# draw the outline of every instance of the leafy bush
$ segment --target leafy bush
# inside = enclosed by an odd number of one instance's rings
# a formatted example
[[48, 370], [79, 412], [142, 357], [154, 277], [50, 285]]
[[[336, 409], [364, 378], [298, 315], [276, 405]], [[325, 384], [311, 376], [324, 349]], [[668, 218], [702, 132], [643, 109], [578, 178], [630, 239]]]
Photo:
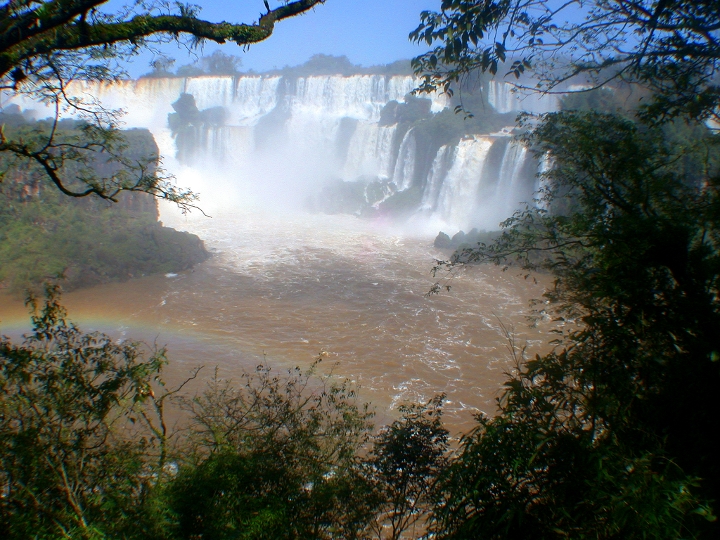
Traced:
[[115, 344], [108, 336], [96, 333], [85, 334], [65, 319], [65, 310], [58, 304], [57, 289], [50, 287], [45, 305], [41, 308], [31, 299], [33, 331], [22, 345], [15, 345], [4, 338], [0, 341], [0, 459], [0, 534], [5, 538], [103, 538], [107, 537], [146, 538], [143, 530], [151, 529], [147, 502], [164, 464], [166, 441], [155, 436], [159, 420], [152, 404], [161, 382], [159, 374], [166, 361], [163, 350], [154, 350], [146, 357], [138, 343]]
[[167, 491], [170, 508], [179, 516], [180, 537], [241, 538], [329, 538], [342, 529], [362, 505], [352, 487], [359, 448], [368, 440], [372, 414], [366, 405], [358, 406], [354, 390], [346, 382], [336, 383], [329, 378], [315, 376], [318, 361], [306, 372], [296, 368], [283, 377], [275, 375], [268, 366], [258, 366], [254, 374], [245, 374], [239, 387], [220, 379], [216, 373], [203, 394], [184, 401], [184, 409], [189, 413], [195, 460], [184, 465]]
[[437, 536], [449, 538], [715, 538], [719, 527], [714, 512], [719, 496], [720, 463], [708, 434], [718, 431], [716, 389], [718, 385], [720, 255], [718, 238], [718, 141], [702, 126], [648, 126], [621, 115], [582, 111], [548, 114], [524, 139], [541, 155], [549, 155], [553, 165], [543, 175], [542, 207], [527, 208], [506, 221], [503, 233], [490, 244], [463, 250], [450, 265], [486, 261], [550, 272], [556, 279], [538, 316], [553, 316], [560, 324], [555, 351], [518, 364], [515, 374], [509, 378], [497, 418], [479, 418], [478, 428], [464, 439], [462, 450], [444, 484], [445, 501], [436, 508]]

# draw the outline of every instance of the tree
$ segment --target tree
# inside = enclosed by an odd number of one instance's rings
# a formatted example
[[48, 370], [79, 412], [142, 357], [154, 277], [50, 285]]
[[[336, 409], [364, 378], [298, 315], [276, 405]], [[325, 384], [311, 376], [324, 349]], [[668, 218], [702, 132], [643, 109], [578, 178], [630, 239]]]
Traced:
[[[480, 419], [480, 427], [468, 439], [455, 477], [448, 483], [448, 497], [459, 506], [444, 505], [442, 523], [449, 530], [488, 534], [532, 537], [573, 536], [669, 537], [715, 535], [692, 518], [700, 513], [714, 522], [713, 502], [719, 498], [720, 472], [715, 445], [707, 435], [720, 429], [720, 413], [714, 390], [720, 382], [719, 359], [720, 215], [718, 152], [716, 140], [706, 138], [703, 126], [649, 128], [626, 117], [586, 111], [552, 113], [524, 139], [541, 155], [549, 155], [553, 166], [544, 174], [543, 207], [530, 207], [507, 220], [502, 234], [493, 244], [464, 249], [449, 266], [487, 261], [553, 273], [555, 286], [547, 292], [545, 312], [566, 326], [555, 342], [557, 351], [526, 363], [508, 382], [500, 416], [493, 420]], [[638, 508], [638, 522], [628, 521], [622, 507]], [[641, 524], [656, 515], [657, 533], [651, 534]], [[645, 471], [634, 479], [625, 474], [628, 469]], [[682, 499], [668, 497], [680, 489]], [[622, 496], [607, 498], [614, 491]]]
[[317, 363], [304, 373], [298, 367], [283, 376], [275, 375], [269, 367], [260, 365], [253, 374], [245, 374], [241, 385], [235, 386], [215, 375], [203, 394], [184, 401], [184, 409], [189, 413], [194, 451], [181, 467], [178, 476], [167, 488], [168, 505], [178, 517], [178, 533], [181, 538], [313, 538], [352, 537], [369, 517], [363, 499], [363, 483], [356, 466], [359, 450], [367, 439], [373, 415], [366, 405], [357, 405], [355, 391], [346, 382], [339, 383], [315, 375]]
[[[720, 243], [720, 156], [717, 137], [700, 121], [717, 116], [718, 86], [714, 77], [720, 58], [716, 42], [720, 18], [717, 2], [639, 2], [620, 1], [584, 3], [589, 17], [578, 23], [558, 23], [561, 10], [580, 2], [561, 4], [541, 1], [443, 2], [444, 13], [425, 13], [414, 39], [441, 40], [440, 45], [414, 62], [423, 73], [425, 86], [450, 89], [477, 70], [497, 73], [503, 60], [511, 60], [510, 73], [519, 77], [533, 67], [543, 89], [556, 89], [587, 74], [594, 86], [607, 86], [605, 93], [587, 93], [588, 99], [564, 99], [567, 110], [524, 122], [523, 141], [550, 165], [541, 175], [538, 203], [509, 218], [499, 239], [457, 253], [445, 268], [490, 261], [511, 268], [552, 273], [555, 281], [537, 315], [553, 317], [560, 325], [553, 352], [520, 362], [508, 380], [497, 418], [479, 418], [478, 428], [464, 439], [461, 454], [442, 483], [445, 497], [435, 510], [437, 536], [507, 538], [715, 538], [718, 532], [717, 503], [720, 498], [720, 467], [710, 435], [720, 429], [720, 408], [714, 396], [720, 380]], [[634, 110], [619, 110], [610, 96], [618, 93], [616, 81], [636, 82], [649, 93], [649, 103]], [[620, 41], [634, 31], [637, 37], [622, 47]], [[588, 105], [600, 106], [604, 111], [588, 111]]]
[[201, 65], [205, 66], [207, 73], [214, 75], [234, 75], [238, 73], [238, 69], [242, 63], [242, 59], [236, 56], [228, 55], [219, 50], [215, 50], [211, 55], [202, 57], [200, 60]]
[[113, 80], [119, 76], [117, 60], [131, 56], [154, 42], [189, 37], [195, 46], [207, 39], [218, 43], [232, 42], [243, 47], [264, 40], [272, 34], [276, 22], [307, 12], [325, 0], [290, 0], [272, 10], [266, 1], [267, 11], [253, 24], [212, 23], [198, 18], [198, 7], [179, 4], [139, 3], [115, 13], [102, 12], [107, 0], [31, 0], [23, 3], [11, 0], [0, 3], [0, 89], [41, 101], [55, 108], [56, 120], [64, 113], [70, 112], [83, 120], [86, 126], [81, 137], [67, 138], [60, 136], [54, 126], [47, 130], [38, 130], [31, 136], [14, 139], [0, 133], [0, 152], [10, 154], [28, 166], [39, 168], [64, 194], [74, 197], [93, 195], [114, 201], [120, 191], [144, 191], [187, 207], [195, 200], [193, 194], [175, 187], [170, 177], [163, 175], [161, 168], [147, 176], [138, 164], [124, 164], [125, 175], [100, 178], [88, 168], [85, 174], [67, 175], [64, 167], [67, 162], [88, 163], [101, 153], [118, 160], [124, 143], [118, 129], [120, 117], [117, 111], [106, 111], [101, 104], [81, 99], [73, 94], [70, 85], [73, 80]]
[[377, 538], [387, 538], [395, 540], [405, 537], [409, 533], [416, 538], [425, 532], [430, 509], [436, 501], [436, 481], [447, 466], [448, 442], [449, 433], [442, 423], [442, 406], [445, 396], [440, 394], [424, 405], [405, 405], [400, 408], [402, 417], [383, 429], [376, 439], [369, 457], [364, 464], [366, 478], [373, 482], [375, 515], [370, 528]]
[[150, 64], [152, 71], [148, 74], [144, 76], [149, 77], [167, 77], [172, 76], [171, 71], [173, 65], [175, 64], [176, 60], [173, 58], [161, 55], [151, 61]]
[[86, 334], [65, 320], [65, 310], [59, 305], [57, 288], [49, 286], [47, 300], [41, 309], [31, 298], [33, 332], [22, 345], [14, 345], [4, 338], [0, 341], [0, 487], [0, 532], [4, 538], [145, 538], [155, 519], [147, 512], [153, 485], [163, 472], [169, 442], [162, 414], [160, 370], [166, 362], [163, 350], [152, 351], [147, 358], [137, 343], [117, 344], [103, 334]]
[[[43, 281], [62, 275], [65, 290], [156, 272], [177, 272], [205, 260], [208, 256], [200, 239], [195, 236], [164, 227], [159, 223], [156, 202], [150, 195], [143, 193], [127, 193], [118, 198], [118, 205], [96, 197], [80, 198], [68, 197], [47, 184], [42, 172], [6, 163], [7, 154], [0, 156], [0, 170], [4, 170], [3, 181], [0, 185], [0, 197], [3, 201], [0, 211], [0, 282], [11, 291], [23, 295], [28, 290], [42, 291]], [[143, 160], [147, 152], [157, 148], [152, 136], [147, 130], [127, 130], [122, 132], [127, 145], [122, 155], [124, 163]], [[5, 134], [19, 138], [43, 122], [27, 121], [13, 125], [6, 124]], [[101, 162], [88, 165], [100, 176], [119, 174], [122, 163]], [[78, 125], [69, 119], [58, 126], [63, 135], [69, 138]], [[83, 173], [84, 165], [68, 162], [65, 166], [67, 173]]]
[[598, 388], [593, 388], [594, 379], [606, 366], [601, 357], [587, 358], [587, 349], [577, 348], [535, 358], [517, 365], [518, 374], [507, 381], [497, 417], [478, 417], [478, 427], [463, 437], [460, 453], [439, 481], [439, 491], [443, 496], [435, 508], [432, 530], [434, 537], [449, 539], [484, 538], [493, 539], [522, 538], [532, 539], [589, 538], [714, 538], [706, 526], [713, 515], [707, 501], [698, 496], [699, 479], [683, 471], [663, 448], [661, 440], [643, 433], [641, 427], [626, 423], [621, 428], [635, 430], [634, 435], [645, 439], [645, 444], [637, 445], [618, 435], [622, 414], [607, 415], [609, 407], [624, 407], [616, 392], [605, 395], [610, 378], [626, 386], [626, 379], [616, 371]]
[[[282, 377], [264, 365], [244, 376], [239, 387], [214, 375], [201, 395], [181, 395], [187, 384], [199, 375], [200, 367], [175, 389], [166, 389], [160, 374], [166, 362], [164, 349], [147, 351], [142, 344], [129, 342], [119, 344], [101, 333], [84, 333], [69, 321], [59, 303], [58, 288], [49, 286], [43, 307], [31, 299], [33, 331], [20, 346], [0, 338], [0, 535], [7, 539], [104, 538], [358, 538], [373, 516], [374, 507], [367, 503], [371, 485], [363, 478], [359, 452], [368, 439], [373, 415], [366, 404], [360, 404], [350, 383], [316, 375], [316, 363], [307, 372], [295, 368]], [[190, 413], [176, 426], [168, 425], [165, 415], [171, 403]]]
[[713, 0], [627, 0], [554, 2], [550, 0], [443, 0], [440, 12], [422, 12], [420, 25], [411, 35], [412, 40], [429, 44], [440, 42], [434, 49], [414, 60], [414, 70], [424, 78], [420, 89], [424, 91], [439, 88], [447, 90], [476, 71], [498, 73], [505, 62], [512, 62], [507, 73], [518, 78], [531, 70], [540, 90], [563, 90], [564, 83], [575, 82], [600, 87], [618, 80], [637, 82], [652, 89], [655, 94], [646, 108], [647, 117], [657, 119], [685, 116], [700, 120], [718, 116], [720, 90], [717, 75], [720, 64], [720, 5]]

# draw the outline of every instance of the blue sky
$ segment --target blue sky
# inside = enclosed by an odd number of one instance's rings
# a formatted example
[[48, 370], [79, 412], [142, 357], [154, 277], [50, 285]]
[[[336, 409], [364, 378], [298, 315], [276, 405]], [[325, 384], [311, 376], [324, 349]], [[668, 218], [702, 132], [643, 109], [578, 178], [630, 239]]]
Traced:
[[[223, 52], [243, 57], [243, 69], [264, 70], [302, 63], [315, 53], [345, 55], [354, 63], [364, 65], [386, 64], [399, 59], [410, 58], [424, 52], [427, 47], [415, 46], [408, 41], [407, 36], [419, 23], [419, 13], [424, 10], [439, 10], [441, 0], [329, 0], [305, 15], [279, 22], [272, 36], [267, 41], [252, 45], [246, 52], [234, 44], [227, 44], [221, 47], [208, 43], [202, 53], [209, 54], [219, 47]], [[215, 22], [255, 22], [265, 10], [262, 0], [196, 0], [191, 2], [201, 7], [200, 17]], [[136, 76], [148, 72], [151, 58], [147, 53], [135, 59], [128, 67], [129, 75]], [[177, 59], [176, 67], [191, 61], [186, 52], [173, 45], [162, 49], [164, 53]], [[272, 8], [282, 3], [277, 0], [269, 0]]]

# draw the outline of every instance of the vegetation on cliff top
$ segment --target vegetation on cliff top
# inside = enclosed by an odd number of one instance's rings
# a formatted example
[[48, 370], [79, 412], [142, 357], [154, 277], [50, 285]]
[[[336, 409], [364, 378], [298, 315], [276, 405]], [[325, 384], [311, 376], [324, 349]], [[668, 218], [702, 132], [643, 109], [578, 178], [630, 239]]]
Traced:
[[[44, 281], [62, 275], [64, 286], [69, 289], [160, 272], [174, 272], [186, 269], [210, 256], [197, 236], [164, 227], [159, 223], [156, 199], [145, 193], [126, 193], [119, 196], [117, 204], [94, 198], [70, 199], [49, 185], [43, 172], [35, 167], [25, 167], [5, 154], [0, 160], [0, 196], [5, 202], [0, 208], [0, 286], [21, 293], [27, 289], [38, 290]], [[123, 158], [138, 159], [156, 146], [150, 133], [145, 130], [124, 131], [127, 146], [123, 152]], [[16, 118], [15, 126], [5, 129], [19, 135], [24, 131], [48, 129], [45, 122], [27, 123]], [[94, 163], [94, 170], [101, 174], [114, 174], [119, 165], [109, 160]], [[62, 130], [70, 134], [80, 129], [80, 125], [71, 121], [63, 124]], [[72, 169], [74, 163], [68, 163], [65, 168]]]

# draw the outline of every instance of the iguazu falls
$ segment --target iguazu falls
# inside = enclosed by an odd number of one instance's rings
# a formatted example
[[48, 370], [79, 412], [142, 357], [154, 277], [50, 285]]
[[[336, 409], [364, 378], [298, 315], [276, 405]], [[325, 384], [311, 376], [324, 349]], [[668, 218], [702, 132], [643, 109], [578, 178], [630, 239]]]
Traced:
[[716, 539], [720, 537], [720, 462], [713, 433], [720, 431], [720, 6], [718, 0], [267, 0], [178, 2], [85, 0], [0, 0], [0, 538], [11, 540], [581, 540]]
[[[516, 210], [534, 202], [539, 162], [512, 134], [515, 116], [521, 111], [545, 112], [557, 107], [557, 98], [518, 97], [507, 83], [490, 81], [477, 93], [490, 99], [476, 116], [487, 119], [488, 133], [443, 133], [443, 122], [460, 122], [446, 96], [414, 97], [414, 76], [361, 74], [348, 76], [221, 76], [146, 78], [98, 84], [73, 82], [69, 91], [83, 100], [98, 99], [106, 108], [123, 110], [125, 127], [150, 130], [165, 168], [176, 177], [178, 185], [199, 194], [198, 209], [184, 214], [168, 202], [160, 206], [160, 219], [164, 224], [199, 235], [213, 257], [187, 271], [154, 276], [67, 293], [64, 300], [83, 327], [167, 343], [173, 359], [171, 371], [181, 377], [198, 362], [196, 352], [210, 344], [216, 354], [212, 361], [229, 370], [251, 366], [264, 359], [281, 366], [306, 365], [322, 350], [338, 375], [356, 380], [364, 396], [390, 414], [404, 401], [426, 401], [436, 394], [447, 393], [446, 416], [465, 426], [478, 411], [492, 412], [509, 360], [501, 325], [510, 323], [529, 344], [542, 342], [525, 320], [529, 301], [543, 290], [514, 273], [487, 266], [456, 277], [452, 294], [428, 298], [434, 261], [450, 256], [432, 245], [439, 232], [495, 231]], [[25, 320], [24, 309], [15, 305], [14, 317]]]
[[[449, 226], [454, 231], [476, 227], [493, 230], [524, 202], [531, 203], [536, 187], [537, 164], [521, 144], [513, 143], [511, 133], [518, 112], [548, 112], [557, 108], [557, 97], [520, 96], [509, 83], [490, 81], [476, 92], [489, 98], [487, 109], [476, 113], [494, 118], [495, 132], [472, 134], [442, 144], [442, 125], [435, 126], [430, 118], [437, 113], [450, 114], [446, 96], [437, 95], [432, 99], [411, 96], [418, 80], [411, 76], [358, 75], [293, 77], [273, 76], [206, 77], [162, 79], [150, 78], [107, 85], [73, 87], [74, 94], [95, 96], [108, 107], [124, 109], [126, 126], [150, 128], [166, 163], [177, 155], [180, 165], [212, 178], [213, 189], [200, 189], [205, 195], [202, 204], [211, 209], [216, 204], [230, 206], [256, 203], [298, 209], [318, 198], [319, 209], [357, 213], [374, 210], [378, 215], [398, 209], [407, 215], [414, 229], [426, 232]], [[334, 182], [358, 184], [345, 192]], [[417, 120], [427, 120], [417, 133], [412, 124]], [[364, 192], [353, 201], [350, 194], [364, 187]], [[177, 132], [168, 125], [169, 114]], [[330, 200], [322, 200], [322, 187]], [[177, 174], [192, 172], [178, 169]]]

